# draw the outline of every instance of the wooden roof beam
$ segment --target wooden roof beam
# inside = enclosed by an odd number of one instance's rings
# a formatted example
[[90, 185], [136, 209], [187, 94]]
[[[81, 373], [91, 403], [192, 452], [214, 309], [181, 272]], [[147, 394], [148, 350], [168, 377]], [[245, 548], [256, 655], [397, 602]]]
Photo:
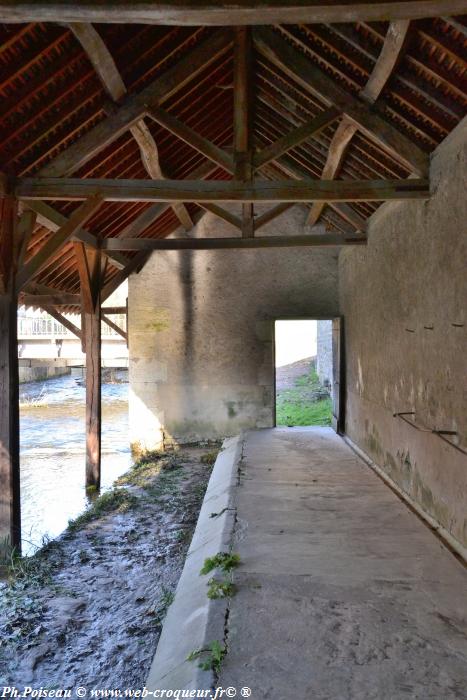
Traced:
[[378, 113], [366, 103], [350, 94], [333, 80], [323, 71], [271, 29], [262, 28], [254, 30], [254, 34], [256, 46], [265, 57], [308, 91], [329, 105], [333, 105], [342, 111], [351, 122], [369, 138], [389, 153], [408, 169], [420, 176], [427, 176], [429, 168], [429, 156], [407, 137], [400, 132], [382, 115]]
[[221, 167], [230, 174], [234, 174], [234, 162], [232, 157], [222, 149], [198, 134], [192, 129], [162, 108], [154, 106], [147, 109], [148, 116], [162, 126], [217, 165]]
[[[374, 104], [384, 88], [400, 58], [406, 40], [410, 22], [406, 20], [398, 20], [390, 24], [381, 52], [365, 86], [359, 95], [370, 105]], [[331, 179], [336, 177], [344, 160], [347, 149], [357, 129], [357, 125], [345, 116], [335, 133], [330, 145], [326, 162], [322, 174], [322, 179]], [[307, 224], [311, 226], [317, 222], [326, 203], [314, 201], [307, 219]]]
[[[24, 178], [17, 182], [14, 193], [17, 198], [25, 200], [46, 199], [71, 201], [92, 198], [82, 207], [92, 209], [92, 202], [111, 201], [173, 202], [239, 202], [243, 203], [266, 202], [307, 202], [316, 200], [327, 201], [379, 201], [420, 198], [429, 199], [429, 181], [425, 179], [387, 180], [342, 180], [260, 181], [245, 183], [236, 181], [200, 180], [171, 180], [157, 181], [151, 180], [52, 178]], [[72, 232], [64, 238], [68, 241], [78, 227], [76, 223], [64, 229]], [[79, 212], [75, 212], [68, 221], [80, 219]]]
[[75, 232], [80, 229], [93, 214], [98, 210], [102, 203], [103, 199], [101, 195], [94, 194], [82, 204], [58, 230], [42, 247], [34, 256], [30, 261], [19, 270], [16, 278], [17, 290], [20, 291], [23, 287], [46, 267], [49, 261], [63, 245], [70, 241]]
[[234, 3], [223, 1], [209, 0], [199, 3], [188, 0], [178, 0], [170, 2], [154, 2], [150, 0], [105, 0], [97, 3], [93, 0], [42, 0], [36, 3], [29, 0], [0, 0], [0, 22], [12, 23], [37, 22], [67, 22], [140, 23], [166, 25], [197, 26], [203, 25], [215, 26], [293, 23], [379, 21], [395, 19], [415, 19], [445, 15], [457, 15], [465, 13], [465, 2], [460, 0], [357, 0], [351, 3], [341, 0], [331, 3], [324, 0], [266, 0], [258, 6], [257, 0], [238, 0]]
[[366, 244], [366, 238], [362, 237], [347, 238], [339, 234], [314, 234], [312, 235], [286, 236], [257, 236], [249, 238], [241, 237], [210, 238], [156, 239], [106, 239], [106, 245], [127, 250], [137, 250], [139, 255], [157, 250], [208, 250], [231, 249], [245, 249], [289, 247], [330, 247], [345, 245], [357, 245]]
[[[37, 215], [37, 222], [54, 232], [58, 231], [67, 221], [66, 217], [45, 202], [41, 201], [32, 201], [28, 203], [28, 208]], [[73, 234], [71, 240], [83, 243], [91, 247], [98, 248], [98, 240], [96, 236], [85, 229], [82, 228]], [[123, 269], [128, 262], [127, 258], [120, 254], [113, 254], [107, 254], [110, 263], [118, 269]]]
[[335, 107], [330, 107], [309, 122], [292, 130], [292, 131], [268, 146], [254, 156], [253, 160], [253, 164], [256, 169], [278, 158], [289, 150], [299, 145], [304, 141], [317, 134], [334, 121], [343, 113]]
[[[125, 85], [114, 61], [106, 45], [92, 24], [80, 23], [71, 23], [69, 26], [84, 49], [105, 89], [112, 99], [118, 103], [127, 93]], [[160, 165], [157, 145], [143, 118], [130, 127], [131, 133], [138, 144], [144, 166], [151, 178], [160, 179], [164, 178]], [[173, 205], [174, 213], [187, 231], [191, 229], [193, 225], [190, 215], [183, 203]]]
[[[253, 179], [252, 126], [252, 105], [253, 101], [252, 78], [252, 42], [250, 29], [246, 27], [237, 27], [235, 31], [234, 50], [234, 89], [233, 93], [234, 105], [234, 153], [235, 175], [236, 179], [246, 183], [251, 183]], [[247, 238], [254, 237], [254, 206], [251, 202], [242, 204], [242, 236]]]
[[103, 120], [66, 149], [39, 171], [38, 175], [57, 177], [69, 175], [80, 168], [111, 143], [117, 139], [146, 115], [148, 107], [162, 103], [184, 87], [186, 83], [193, 79], [231, 46], [232, 42], [231, 32], [226, 29], [218, 31], [196, 47], [191, 52], [136, 95], [127, 97], [122, 105], [116, 108], [114, 113]]

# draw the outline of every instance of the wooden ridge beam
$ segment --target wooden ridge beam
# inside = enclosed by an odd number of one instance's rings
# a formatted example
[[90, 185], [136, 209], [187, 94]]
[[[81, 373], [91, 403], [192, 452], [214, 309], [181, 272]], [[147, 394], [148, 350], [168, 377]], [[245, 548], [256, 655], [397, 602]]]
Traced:
[[260, 53], [278, 67], [291, 79], [296, 82], [330, 106], [334, 105], [370, 139], [388, 152], [407, 168], [417, 175], [426, 176], [429, 170], [429, 156], [407, 137], [399, 131], [374, 107], [370, 108], [368, 104], [352, 95], [331, 79], [328, 75], [274, 31], [268, 28], [254, 29], [255, 44]]
[[39, 3], [28, 0], [0, 0], [0, 22], [11, 23], [38, 22], [88, 22], [111, 23], [141, 23], [163, 25], [200, 26], [257, 25], [261, 23], [265, 24], [354, 22], [363, 21], [384, 21], [394, 19], [416, 19], [450, 14], [457, 15], [465, 13], [465, 3], [461, 0], [366, 0], [327, 2], [323, 0], [266, 0], [260, 3], [254, 0], [238, 0], [234, 3], [223, 1], [208, 0], [198, 3], [182, 0], [159, 2], [144, 0], [109, 0], [97, 2], [93, 0], [43, 0]]
[[[97, 209], [101, 201], [188, 202], [246, 202], [307, 202], [316, 200], [327, 201], [379, 201], [417, 198], [426, 200], [430, 196], [428, 179], [386, 180], [336, 180], [266, 181], [247, 183], [235, 181], [195, 180], [166, 180], [162, 181], [114, 179], [44, 178], [25, 178], [18, 181], [15, 188], [15, 196], [24, 200], [46, 199], [71, 201], [92, 198], [68, 220], [58, 238], [58, 233], [44, 248], [55, 250], [73, 235], [74, 231]], [[45, 257], [41, 250], [34, 258], [38, 260]], [[35, 268], [32, 260], [27, 267]]]
[[297, 146], [309, 138], [317, 134], [341, 115], [341, 111], [331, 106], [329, 109], [323, 112], [309, 122], [303, 125], [298, 127], [265, 148], [254, 156], [253, 161], [253, 165], [257, 169], [271, 161], [275, 160], [289, 150]]
[[80, 229], [93, 214], [98, 210], [104, 198], [100, 195], [93, 194], [83, 203], [58, 230], [42, 247], [34, 256], [30, 261], [19, 270], [16, 281], [17, 289], [19, 291], [42, 270], [61, 247], [70, 240], [76, 231]]
[[261, 248], [296, 247], [322, 247], [346, 245], [359, 245], [367, 243], [364, 237], [347, 238], [339, 234], [312, 234], [314, 235], [284, 236], [257, 236], [250, 238], [241, 237], [209, 238], [157, 239], [106, 239], [105, 244], [112, 249], [131, 250], [143, 252], [158, 250], [203, 250]]
[[112, 142], [116, 140], [132, 126], [146, 115], [148, 107], [163, 103], [183, 88], [186, 83], [193, 79], [231, 46], [232, 42], [231, 32], [227, 29], [220, 29], [196, 47], [191, 52], [136, 95], [126, 98], [122, 105], [116, 108], [115, 112], [94, 127], [66, 149], [40, 170], [38, 174], [44, 176], [64, 176], [76, 171]]

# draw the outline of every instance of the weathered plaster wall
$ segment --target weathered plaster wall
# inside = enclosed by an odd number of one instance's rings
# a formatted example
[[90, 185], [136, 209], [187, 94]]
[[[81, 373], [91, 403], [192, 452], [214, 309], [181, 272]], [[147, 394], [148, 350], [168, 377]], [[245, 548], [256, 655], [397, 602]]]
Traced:
[[415, 411], [417, 423], [433, 428], [459, 431], [459, 444], [467, 448], [467, 214], [467, 124], [465, 120], [433, 155], [430, 175], [433, 194], [430, 201], [386, 204], [371, 218], [368, 247], [341, 250], [339, 265], [340, 302], [345, 321], [347, 380], [347, 409], [346, 432], [401, 487], [456, 538], [467, 545], [467, 457], [432, 434], [417, 431], [392, 415], [396, 412]]
[[[184, 441], [235, 435], [243, 428], [271, 427], [274, 420], [274, 381], [273, 322], [275, 318], [333, 316], [338, 310], [337, 277], [337, 252], [333, 249], [297, 249], [160, 252], [153, 255], [140, 274], [131, 277], [129, 287], [130, 389], [130, 426], [132, 441], [145, 449], [159, 445], [163, 433], [169, 438]], [[297, 206], [260, 231], [262, 235], [295, 234], [302, 229], [305, 211]], [[195, 236], [238, 236], [229, 225], [207, 213], [198, 225]]]

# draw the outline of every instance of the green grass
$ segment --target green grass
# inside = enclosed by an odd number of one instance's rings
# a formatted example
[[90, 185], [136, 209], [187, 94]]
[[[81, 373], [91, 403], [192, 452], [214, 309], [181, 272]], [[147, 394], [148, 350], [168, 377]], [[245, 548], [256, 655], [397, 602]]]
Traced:
[[307, 426], [311, 425], [322, 426], [331, 426], [332, 408], [331, 398], [320, 398], [316, 400], [313, 395], [322, 389], [315, 369], [312, 365], [310, 372], [296, 379], [294, 388], [278, 391], [276, 401], [276, 425], [281, 426]]

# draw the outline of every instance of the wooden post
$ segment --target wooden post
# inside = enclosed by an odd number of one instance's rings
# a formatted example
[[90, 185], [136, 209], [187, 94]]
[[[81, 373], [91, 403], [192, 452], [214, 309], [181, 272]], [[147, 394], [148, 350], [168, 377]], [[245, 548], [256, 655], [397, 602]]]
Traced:
[[[253, 174], [251, 143], [251, 127], [252, 115], [251, 104], [253, 97], [251, 81], [252, 63], [252, 53], [251, 34], [248, 27], [240, 27], [235, 29], [234, 62], [234, 143], [235, 179], [245, 182], [252, 182]], [[254, 235], [254, 203], [243, 203], [242, 208], [242, 237], [251, 239]]]
[[15, 274], [16, 270], [14, 236], [17, 208], [17, 202], [13, 197], [7, 195], [0, 198], [0, 556], [6, 554], [12, 545], [20, 552], [21, 546], [19, 425], [19, 388], [17, 334], [17, 295], [15, 289]]
[[80, 276], [82, 304], [82, 337], [86, 359], [86, 487], [92, 487], [99, 488], [101, 479], [101, 286], [102, 276], [101, 255], [100, 251], [88, 249], [81, 243], [75, 243], [74, 247]]
[[93, 486], [100, 488], [101, 472], [101, 320], [100, 303], [98, 302], [92, 312], [84, 312], [86, 367], [86, 487]]

